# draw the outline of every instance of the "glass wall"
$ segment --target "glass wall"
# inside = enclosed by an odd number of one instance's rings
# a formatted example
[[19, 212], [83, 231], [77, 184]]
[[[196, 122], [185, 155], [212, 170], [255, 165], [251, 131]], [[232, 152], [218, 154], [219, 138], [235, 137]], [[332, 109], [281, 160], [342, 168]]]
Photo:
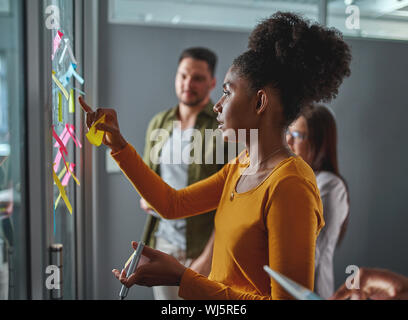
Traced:
[[340, 30], [345, 36], [400, 40], [408, 40], [408, 0], [379, 0], [375, 1], [369, 0], [338, 0], [329, 2], [327, 11], [328, 15], [327, 20], [328, 26], [334, 27]]
[[26, 138], [25, 134], [26, 122], [26, 113], [24, 105], [24, 86], [23, 33], [23, 5], [22, 0], [1, 0], [0, 5], [0, 299], [26, 299], [28, 290], [27, 283], [28, 264], [27, 253], [27, 218], [25, 204], [25, 196], [27, 183], [26, 174]]
[[326, 22], [328, 26], [335, 27], [347, 36], [404, 40], [408, 40], [408, 0], [329, 0], [325, 1], [317, 0], [290, 0], [286, 1], [278, 0], [109, 0], [109, 22], [111, 23], [190, 28], [203, 28], [207, 29], [249, 31], [262, 19], [269, 16], [277, 11], [288, 11], [297, 13], [315, 21]]
[[75, 155], [82, 146], [75, 125], [75, 98], [80, 89], [80, 83], [76, 86], [81, 68], [75, 57], [74, 36], [74, 0], [54, 0], [46, 2], [47, 8], [53, 7], [59, 14], [59, 28], [47, 29], [47, 37], [51, 37], [52, 46], [47, 54], [52, 64], [52, 119], [53, 141], [53, 174], [54, 178], [53, 199], [53, 243], [52, 247], [62, 249], [62, 260], [58, 266], [62, 269], [62, 290], [51, 291], [51, 299], [76, 299], [76, 293], [76, 232], [75, 228], [76, 210], [75, 203], [76, 187], [80, 185], [79, 179], [76, 175], [78, 165], [75, 161]]

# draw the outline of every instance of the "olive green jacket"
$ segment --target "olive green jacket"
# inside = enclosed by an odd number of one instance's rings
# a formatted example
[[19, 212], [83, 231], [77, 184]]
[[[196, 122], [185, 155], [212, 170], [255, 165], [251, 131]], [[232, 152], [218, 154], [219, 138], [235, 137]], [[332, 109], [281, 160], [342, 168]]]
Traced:
[[[200, 131], [202, 139], [202, 154], [200, 155], [202, 164], [197, 164], [195, 160], [188, 168], [188, 185], [204, 179], [212, 175], [221, 169], [223, 164], [216, 164], [216, 148], [215, 139], [205, 139], [205, 129], [217, 129], [218, 125], [216, 119], [216, 115], [213, 111], [213, 104], [210, 102], [200, 113], [197, 117], [195, 128]], [[174, 121], [179, 121], [177, 116], [178, 112], [178, 105], [175, 108], [161, 112], [154, 117], [149, 124], [146, 134], [146, 138], [144, 154], [143, 158], [146, 164], [155, 172], [160, 175], [160, 166], [158, 162], [161, 150], [167, 140], [172, 134]], [[201, 254], [207, 243], [212, 233], [214, 225], [214, 211], [208, 213], [202, 214], [192, 217], [186, 218], [186, 251], [187, 258], [196, 258]], [[143, 241], [151, 247], [155, 247], [155, 233], [158, 227], [159, 219], [152, 216], [148, 215], [143, 235]], [[205, 164], [205, 156], [209, 157], [208, 152], [213, 152], [213, 159], [212, 164]], [[224, 159], [224, 163], [227, 162], [227, 151], [228, 149], [225, 143], [223, 153]], [[165, 129], [169, 134], [167, 135], [161, 135], [156, 129]], [[210, 146], [206, 148], [206, 143]], [[213, 143], [212, 147], [209, 143]]]

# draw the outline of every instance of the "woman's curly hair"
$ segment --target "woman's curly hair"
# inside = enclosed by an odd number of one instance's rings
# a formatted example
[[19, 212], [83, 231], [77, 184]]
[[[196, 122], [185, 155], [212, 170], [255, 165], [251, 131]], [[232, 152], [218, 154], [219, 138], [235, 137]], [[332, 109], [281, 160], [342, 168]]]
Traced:
[[303, 107], [314, 102], [328, 102], [337, 96], [339, 87], [345, 77], [350, 75], [350, 67], [351, 55], [349, 46], [345, 43], [340, 32], [335, 29], [327, 29], [318, 24], [312, 24], [308, 21], [295, 14], [282, 12], [277, 12], [269, 18], [258, 24], [251, 34], [249, 39], [248, 50], [233, 61], [233, 67], [242, 76], [249, 80], [252, 90], [258, 90], [270, 84], [279, 91], [287, 126], [294, 121]]

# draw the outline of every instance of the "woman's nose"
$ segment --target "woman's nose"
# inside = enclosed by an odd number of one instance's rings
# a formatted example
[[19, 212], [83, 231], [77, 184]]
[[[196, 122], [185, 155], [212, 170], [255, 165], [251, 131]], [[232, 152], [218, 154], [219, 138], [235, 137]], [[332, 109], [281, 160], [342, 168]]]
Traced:
[[287, 134], [286, 135], [286, 139], [289, 146], [292, 147], [294, 142], [294, 140], [292, 136], [293, 135]]
[[222, 107], [221, 100], [222, 99], [218, 100], [218, 102], [214, 105], [213, 110], [216, 113], [222, 113]]

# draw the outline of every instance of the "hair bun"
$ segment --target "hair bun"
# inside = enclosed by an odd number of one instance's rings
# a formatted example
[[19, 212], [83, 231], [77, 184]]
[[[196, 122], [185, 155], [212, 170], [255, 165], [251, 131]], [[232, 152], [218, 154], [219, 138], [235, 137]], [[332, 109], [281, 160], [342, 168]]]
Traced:
[[338, 89], [345, 77], [350, 75], [350, 67], [351, 55], [349, 47], [344, 41], [340, 32], [333, 28], [329, 29], [304, 19], [295, 14], [286, 12], [278, 12], [256, 26], [250, 36], [248, 45], [249, 51], [237, 58], [234, 64], [240, 67], [242, 72], [251, 82], [252, 86], [256, 89], [271, 83], [280, 90], [288, 121], [293, 120], [303, 106], [313, 102], [328, 102], [338, 94]]

